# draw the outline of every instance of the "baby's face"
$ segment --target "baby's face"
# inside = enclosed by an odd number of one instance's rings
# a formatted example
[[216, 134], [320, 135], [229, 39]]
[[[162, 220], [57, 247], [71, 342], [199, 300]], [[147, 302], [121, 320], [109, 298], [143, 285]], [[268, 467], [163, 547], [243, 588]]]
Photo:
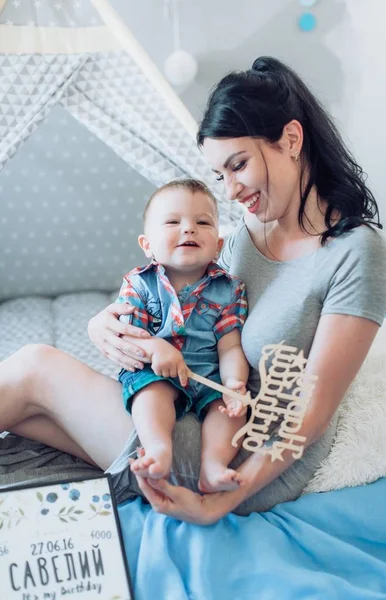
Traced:
[[212, 199], [202, 192], [193, 193], [188, 190], [176, 188], [163, 190], [152, 201], [147, 214], [144, 238], [145, 242], [141, 244], [147, 256], [152, 257], [166, 268], [178, 271], [189, 272], [206, 267], [210, 262], [216, 258], [222, 243], [219, 238], [216, 211]]

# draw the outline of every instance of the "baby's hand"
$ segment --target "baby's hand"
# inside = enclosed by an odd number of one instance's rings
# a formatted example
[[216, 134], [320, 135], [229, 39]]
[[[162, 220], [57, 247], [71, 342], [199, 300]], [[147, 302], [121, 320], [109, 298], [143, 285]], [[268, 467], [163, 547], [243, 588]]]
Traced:
[[180, 382], [183, 387], [186, 387], [188, 380], [188, 368], [184, 360], [182, 353], [168, 342], [159, 338], [155, 349], [152, 354], [152, 368], [155, 374], [164, 377], [179, 377]]
[[[224, 394], [223, 399], [225, 406], [219, 406], [219, 411], [223, 414], [225, 414], [230, 417], [239, 417], [245, 415], [247, 411], [247, 409], [241, 401], [232, 398]], [[244, 382], [234, 379], [229, 379], [224, 382], [224, 386], [242, 395], [246, 394], [247, 390]]]

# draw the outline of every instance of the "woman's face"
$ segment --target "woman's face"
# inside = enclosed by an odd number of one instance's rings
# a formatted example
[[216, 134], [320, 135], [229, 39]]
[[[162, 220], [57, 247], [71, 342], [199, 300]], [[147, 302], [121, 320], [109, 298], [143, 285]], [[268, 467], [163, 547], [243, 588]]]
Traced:
[[216, 174], [218, 179], [223, 181], [229, 199], [239, 201], [250, 214], [255, 216], [262, 222], [269, 222], [282, 219], [293, 213], [297, 217], [300, 201], [300, 162], [294, 160], [295, 151], [290, 139], [286, 140], [284, 133], [283, 138], [274, 145], [262, 140], [249, 137], [233, 138], [205, 138], [203, 145], [203, 151], [212, 169]]

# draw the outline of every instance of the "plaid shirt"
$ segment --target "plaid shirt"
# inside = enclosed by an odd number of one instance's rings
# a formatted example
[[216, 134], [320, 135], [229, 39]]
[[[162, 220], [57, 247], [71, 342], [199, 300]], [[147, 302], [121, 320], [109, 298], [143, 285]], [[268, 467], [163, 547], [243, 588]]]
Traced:
[[216, 350], [218, 340], [235, 328], [241, 329], [247, 317], [247, 303], [245, 285], [213, 262], [209, 264], [205, 275], [200, 281], [185, 287], [178, 295], [166, 275], [164, 267], [152, 261], [148, 266], [133, 269], [124, 278], [117, 302], [130, 304], [136, 307], [134, 314], [124, 318], [127, 322], [147, 330], [153, 334], [163, 338], [172, 343], [177, 349], [191, 353]]

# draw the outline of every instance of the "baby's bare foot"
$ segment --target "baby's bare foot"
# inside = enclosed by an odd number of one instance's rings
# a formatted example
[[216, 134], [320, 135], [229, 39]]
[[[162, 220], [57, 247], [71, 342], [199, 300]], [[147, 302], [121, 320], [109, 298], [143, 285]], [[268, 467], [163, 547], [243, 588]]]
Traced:
[[146, 478], [167, 478], [170, 474], [172, 458], [172, 451], [168, 444], [159, 443], [150, 445], [140, 453], [139, 457], [131, 463], [131, 469], [134, 473]]
[[209, 493], [221, 491], [230, 491], [236, 489], [241, 486], [243, 482], [241, 476], [238, 472], [219, 463], [208, 463], [202, 465], [199, 483], [198, 486], [201, 492], [205, 493]]

